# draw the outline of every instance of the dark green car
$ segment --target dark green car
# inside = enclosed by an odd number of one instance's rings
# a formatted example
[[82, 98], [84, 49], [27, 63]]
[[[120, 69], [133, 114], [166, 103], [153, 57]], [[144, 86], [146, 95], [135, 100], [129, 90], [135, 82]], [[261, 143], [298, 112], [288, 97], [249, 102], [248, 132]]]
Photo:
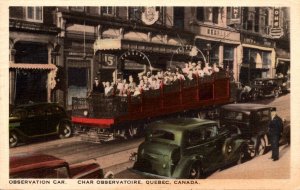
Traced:
[[32, 104], [20, 105], [15, 108], [10, 115], [9, 120], [9, 143], [10, 147], [14, 147], [18, 145], [20, 141], [24, 142], [33, 139], [33, 138], [57, 134], [61, 138], [66, 138], [71, 137], [72, 133], [72, 127], [70, 119], [66, 112], [62, 107], [55, 103], [34, 103]]
[[229, 164], [235, 163], [239, 163], [245, 158], [247, 151], [247, 146], [245, 141], [232, 136], [228, 130], [220, 128], [217, 122], [213, 121], [193, 118], [178, 118], [155, 122], [155, 123], [149, 127], [145, 140], [138, 148], [137, 158], [133, 168], [134, 171], [141, 172], [145, 175], [172, 178], [201, 178], [207, 172], [215, 170]]

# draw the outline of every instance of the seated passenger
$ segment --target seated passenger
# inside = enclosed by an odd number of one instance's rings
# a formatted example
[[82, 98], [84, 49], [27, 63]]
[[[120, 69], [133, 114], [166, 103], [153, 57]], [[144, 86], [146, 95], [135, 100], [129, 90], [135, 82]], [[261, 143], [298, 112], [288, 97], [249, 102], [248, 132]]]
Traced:
[[216, 62], [215, 64], [214, 62], [213, 66], [212, 70], [213, 68], [213, 72], [219, 72], [220, 70], [217, 66]]
[[209, 65], [206, 61], [205, 66], [203, 69], [205, 75], [210, 76], [212, 73], [212, 67], [210, 66]]

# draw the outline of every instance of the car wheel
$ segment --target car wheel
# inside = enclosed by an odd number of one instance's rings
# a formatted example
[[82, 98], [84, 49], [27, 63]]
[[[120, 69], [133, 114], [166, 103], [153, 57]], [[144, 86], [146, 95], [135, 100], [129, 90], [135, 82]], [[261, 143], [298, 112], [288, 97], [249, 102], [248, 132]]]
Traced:
[[72, 136], [72, 128], [70, 124], [66, 122], [64, 122], [60, 125], [59, 132], [59, 137], [62, 138], [68, 138]]
[[9, 146], [10, 148], [15, 147], [16, 147], [19, 142], [19, 138], [17, 134], [15, 132], [11, 132], [9, 136]]
[[197, 162], [193, 164], [190, 169], [189, 172], [188, 178], [191, 179], [199, 179], [201, 176], [201, 172], [200, 163]]
[[266, 149], [266, 143], [264, 138], [262, 137], [261, 137], [258, 142], [257, 147], [257, 155], [263, 155], [265, 153]]

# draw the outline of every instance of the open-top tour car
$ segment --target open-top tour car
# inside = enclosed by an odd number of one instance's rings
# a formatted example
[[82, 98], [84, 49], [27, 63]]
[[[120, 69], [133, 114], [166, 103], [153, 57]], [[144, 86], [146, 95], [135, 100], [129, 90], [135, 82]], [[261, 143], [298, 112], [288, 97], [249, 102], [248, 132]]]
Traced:
[[241, 163], [246, 157], [248, 151], [246, 142], [243, 140], [231, 135], [230, 131], [224, 128], [220, 128], [217, 122], [213, 121], [193, 118], [188, 118], [184, 119], [171, 119], [154, 122], [147, 130], [145, 141], [139, 146], [136, 161], [132, 170], [145, 175], [156, 176], [162, 178], [191, 178], [195, 179], [204, 177], [206, 172], [212, 171], [233, 163]]
[[196, 77], [190, 80], [179, 80], [170, 85], [162, 85], [159, 89], [143, 91], [138, 95], [129, 94], [125, 96], [116, 96], [106, 97], [103, 95], [92, 95], [86, 98], [78, 98], [74, 97], [72, 100], [72, 121], [74, 124], [76, 133], [81, 134], [83, 140], [98, 142], [111, 140], [119, 137], [124, 138], [129, 138], [140, 133], [144, 128], [146, 123], [159, 119], [163, 117], [176, 116], [186, 113], [200, 114], [207, 110], [212, 110], [216, 107], [230, 102], [230, 82], [225, 72], [220, 72], [202, 78]]

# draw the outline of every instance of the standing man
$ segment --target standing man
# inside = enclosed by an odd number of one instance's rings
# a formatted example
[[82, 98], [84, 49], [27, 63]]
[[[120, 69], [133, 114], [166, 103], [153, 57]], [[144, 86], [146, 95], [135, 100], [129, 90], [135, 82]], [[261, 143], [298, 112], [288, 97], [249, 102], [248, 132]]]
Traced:
[[279, 158], [279, 142], [281, 134], [283, 129], [283, 125], [282, 120], [279, 116], [277, 116], [276, 112], [276, 108], [274, 107], [275, 108], [271, 108], [271, 120], [269, 124], [269, 134], [271, 142], [272, 155], [271, 159], [273, 159], [273, 161], [277, 161]]
[[99, 79], [96, 77], [95, 76], [93, 87], [93, 91], [94, 93], [98, 93], [103, 94], [104, 92], [104, 87], [102, 83], [100, 83]]

